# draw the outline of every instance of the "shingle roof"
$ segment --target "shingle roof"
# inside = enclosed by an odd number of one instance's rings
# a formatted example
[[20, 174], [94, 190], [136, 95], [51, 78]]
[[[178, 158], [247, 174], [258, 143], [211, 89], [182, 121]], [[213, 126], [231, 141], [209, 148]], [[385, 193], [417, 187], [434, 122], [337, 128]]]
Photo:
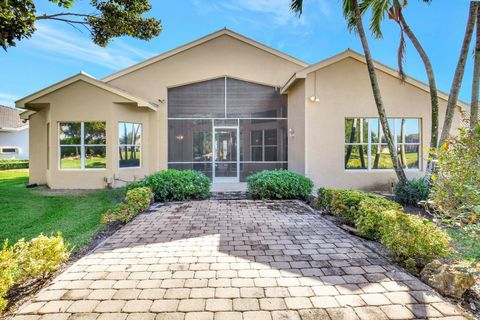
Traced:
[[24, 111], [22, 110], [11, 108], [6, 106], [0, 105], [0, 129], [11, 128], [17, 128], [22, 127], [26, 125], [20, 118], [20, 113]]

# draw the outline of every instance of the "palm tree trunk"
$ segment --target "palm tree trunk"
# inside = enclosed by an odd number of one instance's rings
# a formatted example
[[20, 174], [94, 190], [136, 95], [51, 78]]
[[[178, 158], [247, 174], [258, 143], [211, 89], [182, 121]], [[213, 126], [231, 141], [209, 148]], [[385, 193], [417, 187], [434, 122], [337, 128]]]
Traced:
[[402, 118], [401, 123], [401, 145], [400, 150], [401, 156], [401, 160], [403, 167], [407, 168], [407, 162], [405, 150], [406, 136], [406, 122], [405, 118]]
[[359, 121], [359, 142], [361, 143], [359, 146], [359, 154], [361, 166], [362, 169], [365, 169], [366, 167], [363, 149], [363, 134], [364, 136], [363, 127], [363, 119], [360, 118]]
[[439, 129], [439, 117], [438, 94], [435, 77], [432, 65], [428, 56], [417, 38], [408, 25], [400, 10], [399, 16], [399, 20], [402, 27], [405, 33], [412, 43], [419, 54], [424, 64], [425, 69], [427, 74], [429, 84], [431, 103], [431, 135], [430, 146], [429, 159], [427, 163], [427, 177], [431, 171], [433, 167], [431, 163], [433, 157], [435, 153], [435, 149], [438, 147]]
[[452, 123], [460, 89], [463, 79], [466, 61], [475, 23], [477, 10], [479, 1], [471, 1], [470, 7], [464, 39], [458, 63], [455, 72], [449, 96], [445, 118], [439, 143], [440, 146], [443, 145], [449, 136]]
[[350, 159], [353, 147], [353, 144], [355, 140], [355, 136], [357, 123], [357, 118], [353, 119], [352, 126], [350, 134], [350, 143], [347, 147], [347, 151], [345, 157], [345, 165], [346, 167]]
[[372, 89], [380, 120], [390, 153], [394, 168], [396, 174], [400, 184], [406, 184], [407, 180], [405, 173], [398, 160], [398, 154], [394, 147], [393, 138], [389, 127], [385, 110], [382, 99], [381, 94], [376, 75], [375, 68], [370, 51], [362, 21], [361, 14], [357, 0], [349, 0], [351, 3], [354, 10], [357, 30], [363, 47]]
[[378, 140], [376, 152], [373, 167], [374, 169], [378, 169], [379, 162], [381, 154], [381, 142], [383, 138], [382, 136], [381, 125], [379, 121], [378, 126]]
[[473, 130], [476, 126], [478, 122], [478, 109], [479, 101], [480, 67], [480, 6], [477, 6], [476, 29], [476, 42], [475, 46], [474, 67], [472, 90], [471, 110], [470, 119], [470, 128]]

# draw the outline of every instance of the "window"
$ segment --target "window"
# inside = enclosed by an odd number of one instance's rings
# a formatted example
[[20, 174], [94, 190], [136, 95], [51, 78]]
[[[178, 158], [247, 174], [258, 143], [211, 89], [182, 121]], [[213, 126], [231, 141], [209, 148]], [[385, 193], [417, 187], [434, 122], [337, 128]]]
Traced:
[[267, 129], [265, 130], [255, 130], [251, 131], [251, 155], [252, 161], [277, 161], [277, 129]]
[[16, 154], [20, 153], [20, 152], [19, 148], [15, 147], [1, 147], [0, 149], [0, 153], [3, 154]]
[[[344, 159], [345, 169], [352, 170], [365, 169], [363, 170], [388, 169], [392, 169], [393, 167], [387, 143], [379, 120], [375, 118], [347, 118], [345, 121], [345, 136]], [[394, 145], [398, 153], [401, 164], [406, 169], [419, 169], [420, 149], [420, 119], [410, 118], [393, 118], [387, 120], [394, 139]]]
[[142, 124], [119, 122], [119, 168], [132, 168], [141, 166], [141, 146]]
[[65, 122], [59, 124], [60, 163], [60, 169], [99, 169], [106, 168], [106, 122]]

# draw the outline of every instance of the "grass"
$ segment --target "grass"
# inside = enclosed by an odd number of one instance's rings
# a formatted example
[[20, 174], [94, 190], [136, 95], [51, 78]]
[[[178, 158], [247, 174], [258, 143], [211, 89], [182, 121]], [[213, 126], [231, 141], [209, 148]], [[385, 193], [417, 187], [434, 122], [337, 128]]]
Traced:
[[[104, 157], [90, 157], [85, 159], [85, 167], [88, 168], [105, 168], [106, 166], [106, 158]], [[79, 169], [81, 166], [81, 160], [78, 158], [65, 158], [61, 159], [61, 168], [64, 169]]]
[[[351, 154], [350, 159], [348, 163], [348, 169], [362, 169], [359, 152], [354, 150]], [[378, 169], [389, 169], [393, 168], [392, 162], [389, 153], [384, 153], [380, 155], [378, 165]], [[408, 168], [418, 168], [418, 153], [414, 152], [415, 153], [405, 153], [405, 157]], [[373, 167], [374, 160], [375, 158], [375, 154], [372, 154], [371, 162]], [[367, 159], [367, 155], [366, 151], [364, 156], [365, 162], [366, 166], [368, 161]]]
[[103, 229], [104, 225], [100, 223], [100, 215], [115, 204], [120, 201], [124, 194], [124, 189], [111, 189], [88, 191], [50, 192], [48, 188], [42, 186], [31, 189], [24, 188], [28, 181], [28, 170], [9, 170], [0, 172], [0, 242], [8, 238], [10, 244], [21, 238], [28, 240], [42, 233], [47, 235], [54, 234], [60, 231], [75, 253], [88, 243], [93, 236]]

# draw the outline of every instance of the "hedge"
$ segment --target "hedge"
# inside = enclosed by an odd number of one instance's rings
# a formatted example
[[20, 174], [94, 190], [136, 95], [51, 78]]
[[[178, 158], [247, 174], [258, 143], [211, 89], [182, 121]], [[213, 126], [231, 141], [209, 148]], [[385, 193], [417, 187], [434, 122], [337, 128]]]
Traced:
[[29, 162], [28, 160], [14, 159], [0, 159], [0, 170], [22, 169], [30, 168], [29, 167]]
[[377, 195], [356, 190], [341, 190], [321, 188], [313, 204], [315, 208], [323, 208], [332, 214], [343, 218], [356, 227], [359, 233], [365, 237], [374, 240], [378, 240], [395, 253], [399, 259], [410, 262], [414, 261], [417, 267], [426, 264], [434, 259], [448, 255], [451, 251], [447, 234], [433, 223], [425, 219], [405, 213], [399, 204]]
[[265, 170], [247, 177], [248, 191], [250, 196], [254, 199], [298, 199], [305, 200], [311, 195], [313, 188], [313, 182], [308, 178], [300, 174], [285, 170]]
[[127, 190], [129, 190], [140, 187], [150, 187], [154, 194], [155, 200], [163, 202], [168, 201], [182, 201], [207, 199], [210, 193], [211, 180], [199, 171], [189, 170], [181, 170], [169, 169], [164, 171], [160, 171], [148, 176], [141, 180], [127, 185]]

